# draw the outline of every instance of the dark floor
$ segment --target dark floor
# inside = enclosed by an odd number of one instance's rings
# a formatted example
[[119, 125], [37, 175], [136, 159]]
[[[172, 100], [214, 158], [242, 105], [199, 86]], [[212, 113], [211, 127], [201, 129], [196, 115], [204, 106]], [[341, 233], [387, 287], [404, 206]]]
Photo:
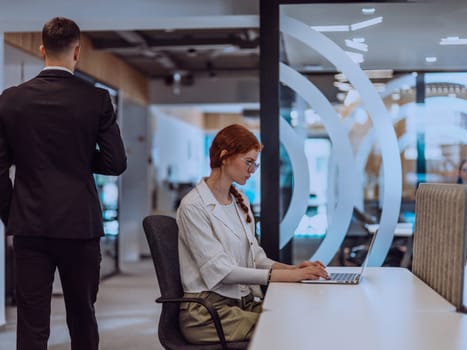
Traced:
[[[104, 280], [101, 284], [96, 305], [96, 313], [99, 325], [100, 337], [100, 350], [163, 350], [157, 337], [157, 324], [160, 312], [160, 305], [153, 302], [160, 294], [156, 284], [155, 275], [151, 260], [145, 258], [142, 262], [127, 264], [122, 268], [123, 273]], [[62, 296], [55, 296], [52, 302], [51, 333], [49, 343], [49, 350], [70, 350], [70, 345], [65, 319], [65, 310]], [[7, 325], [0, 329], [0, 350], [14, 350], [15, 346], [16, 309], [12, 307], [7, 307]]]

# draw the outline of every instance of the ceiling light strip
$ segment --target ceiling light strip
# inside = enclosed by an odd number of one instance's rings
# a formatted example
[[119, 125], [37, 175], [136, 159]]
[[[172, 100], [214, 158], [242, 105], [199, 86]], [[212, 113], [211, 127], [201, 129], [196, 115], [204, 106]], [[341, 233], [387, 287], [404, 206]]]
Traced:
[[440, 41], [440, 45], [467, 45], [467, 38], [452, 37], [448, 37], [446, 38], [442, 38]]
[[382, 23], [383, 19], [383, 18], [381, 15], [380, 17], [376, 17], [371, 19], [360, 22], [355, 23], [350, 25], [351, 30], [354, 31], [368, 27], [374, 25], [381, 23]]
[[346, 32], [350, 31], [350, 30], [348, 25], [326, 25], [322, 26], [309, 26], [313, 29], [320, 32]]
[[345, 42], [345, 44], [347, 47], [362, 51], [367, 52], [368, 50], [368, 45], [364, 43], [346, 39]]

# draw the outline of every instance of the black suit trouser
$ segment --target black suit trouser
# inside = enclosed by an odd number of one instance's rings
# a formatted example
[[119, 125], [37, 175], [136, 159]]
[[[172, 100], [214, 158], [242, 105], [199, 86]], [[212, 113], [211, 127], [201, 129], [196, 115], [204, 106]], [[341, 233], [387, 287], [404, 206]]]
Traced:
[[59, 271], [63, 292], [66, 310], [66, 320], [70, 334], [72, 350], [97, 350], [99, 341], [98, 330], [94, 307], [97, 295], [100, 273], [100, 264], [101, 258], [99, 238], [89, 239], [61, 239], [14, 236], [14, 243], [16, 270], [17, 318], [17, 350], [46, 350], [50, 331], [51, 296], [55, 269]]

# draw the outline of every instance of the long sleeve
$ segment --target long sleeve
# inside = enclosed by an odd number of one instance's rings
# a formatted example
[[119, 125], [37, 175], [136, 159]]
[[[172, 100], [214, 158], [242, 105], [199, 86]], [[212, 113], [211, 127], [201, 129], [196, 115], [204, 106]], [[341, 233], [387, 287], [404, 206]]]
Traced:
[[261, 246], [260, 247], [256, 240], [255, 239], [254, 245], [255, 243], [255, 250], [256, 254], [255, 255], [255, 259], [256, 267], [260, 269], [270, 269], [274, 263], [276, 263], [277, 262], [267, 257], [266, 254]]
[[[212, 225], [204, 208], [190, 205], [182, 205], [178, 211], [177, 222], [179, 226], [179, 237], [182, 244], [188, 249], [198, 268], [201, 278], [209, 289], [214, 288], [236, 265], [232, 257], [227, 253], [223, 244], [217, 237], [216, 233], [212, 231]], [[181, 270], [187, 270], [191, 266], [185, 266], [182, 261]]]
[[110, 97], [107, 91], [102, 91], [105, 93], [97, 141], [98, 148], [95, 152], [93, 162], [93, 172], [105, 175], [119, 175], [126, 169], [127, 163], [125, 151], [119, 128], [116, 120], [116, 116], [114, 112]]
[[266, 285], [268, 280], [269, 269], [260, 269], [240, 267], [236, 266], [222, 281], [222, 283], [229, 284], [234, 284], [257, 285], [257, 284]]
[[12, 195], [12, 183], [9, 176], [9, 170], [12, 164], [11, 159], [11, 153], [8, 145], [4, 128], [0, 117], [0, 217], [4, 224], [7, 225]]

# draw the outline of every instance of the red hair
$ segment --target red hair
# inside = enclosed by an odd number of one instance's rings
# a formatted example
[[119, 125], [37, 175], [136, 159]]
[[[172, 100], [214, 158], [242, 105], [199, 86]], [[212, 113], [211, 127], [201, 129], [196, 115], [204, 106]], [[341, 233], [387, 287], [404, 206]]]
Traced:
[[[220, 130], [214, 139], [209, 150], [210, 160], [210, 165], [211, 169], [221, 167], [222, 161], [238, 154], [243, 154], [248, 152], [253, 149], [261, 152], [262, 146], [254, 134], [244, 126], [237, 124], [232, 124]], [[224, 149], [226, 152], [221, 158], [221, 153]]]
[[[238, 154], [243, 154], [253, 150], [261, 151], [262, 146], [254, 134], [244, 126], [237, 124], [232, 124], [220, 130], [214, 139], [209, 150], [210, 158], [210, 165], [211, 169], [220, 168], [224, 159], [225, 160]], [[250, 223], [252, 220], [249, 214], [249, 209], [244, 202], [244, 198], [236, 188], [232, 185], [230, 188], [230, 192], [235, 198], [237, 203], [245, 213], [247, 223]], [[221, 152], [225, 150], [227, 152], [221, 157]]]

